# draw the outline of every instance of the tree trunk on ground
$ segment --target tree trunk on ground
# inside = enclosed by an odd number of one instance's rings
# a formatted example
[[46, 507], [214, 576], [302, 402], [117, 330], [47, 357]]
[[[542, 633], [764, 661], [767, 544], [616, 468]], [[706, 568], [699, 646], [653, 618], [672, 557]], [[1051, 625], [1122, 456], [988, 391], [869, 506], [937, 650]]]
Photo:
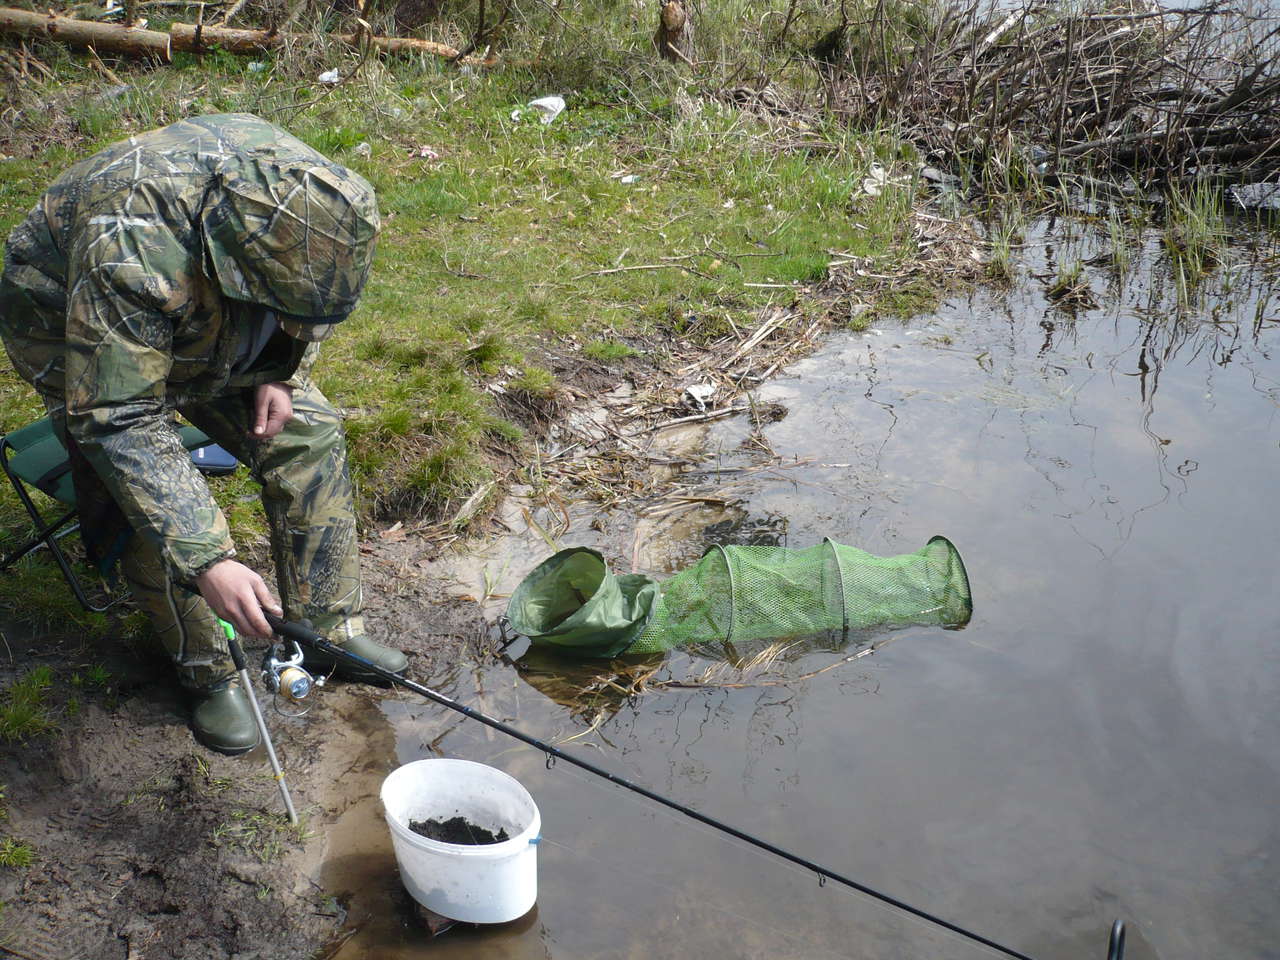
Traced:
[[92, 21], [86, 21], [8, 8], [0, 8], [0, 33], [35, 39], [46, 39], [81, 48], [92, 48], [99, 53], [156, 59], [166, 63], [171, 61], [170, 37], [167, 33]]
[[[303, 42], [311, 38], [262, 30], [243, 29], [206, 25], [201, 28], [191, 24], [173, 23], [170, 28], [174, 50], [196, 52], [207, 51], [215, 46], [233, 53], [246, 54], [267, 50], [283, 45], [286, 41]], [[374, 48], [386, 53], [407, 52], [419, 52], [450, 59], [457, 57], [459, 51], [446, 45], [420, 39], [373, 36], [367, 38]], [[356, 46], [366, 39], [361, 33], [330, 35], [336, 39]]]
[[[314, 38], [309, 35], [279, 33], [263, 30], [239, 29], [202, 23], [192, 24], [174, 23], [166, 33], [115, 24], [80, 20], [0, 7], [0, 35], [50, 40], [76, 47], [91, 48], [101, 54], [149, 58], [171, 62], [171, 51], [205, 52], [215, 47], [239, 54], [250, 54], [279, 47], [286, 42], [301, 44], [314, 43]], [[382, 53], [422, 53], [451, 60], [457, 60], [459, 51], [447, 45], [414, 38], [375, 36], [357, 32], [328, 35], [325, 40], [336, 40], [357, 46], [366, 42]], [[478, 58], [465, 58], [463, 62], [488, 66]]]
[[655, 46], [660, 56], [672, 62], [682, 62], [692, 65], [694, 56], [692, 11], [686, 0], [662, 0], [659, 12], [658, 25], [653, 40]]

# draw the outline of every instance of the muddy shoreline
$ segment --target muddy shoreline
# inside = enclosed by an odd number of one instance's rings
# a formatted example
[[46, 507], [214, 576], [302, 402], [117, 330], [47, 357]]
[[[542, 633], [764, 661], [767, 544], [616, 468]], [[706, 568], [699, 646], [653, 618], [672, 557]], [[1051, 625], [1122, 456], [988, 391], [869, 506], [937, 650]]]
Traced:
[[[284, 960], [341, 954], [343, 943], [364, 923], [358, 893], [396, 868], [376, 797], [381, 780], [398, 765], [394, 735], [378, 703], [396, 692], [332, 681], [316, 694], [306, 717], [288, 717], [258, 690], [303, 828], [290, 828], [262, 746], [242, 758], [224, 758], [195, 744], [187, 728], [187, 707], [164, 656], [118, 639], [99, 644], [15, 625], [6, 629], [0, 672], [7, 684], [40, 664], [53, 671], [50, 710], [58, 719], [55, 733], [18, 743], [0, 743], [0, 776], [9, 813], [2, 832], [32, 844], [37, 860], [29, 869], [0, 869], [0, 948], [19, 958], [270, 958]], [[584, 402], [543, 438], [574, 454], [548, 462], [549, 488], [540, 491], [505, 483], [499, 503], [460, 538], [451, 528], [383, 525], [361, 544], [368, 626], [373, 637], [409, 654], [409, 676], [429, 685], [454, 663], [482, 663], [496, 648], [494, 625], [509, 592], [558, 537], [597, 546], [622, 565], [663, 565], [648, 553], [655, 523], [645, 511], [715, 509], [693, 497], [668, 497], [724, 482], [679, 476], [702, 460], [699, 437], [713, 422], [666, 380], [661, 387], [655, 370], [642, 380], [651, 396], [675, 399], [659, 418], [686, 422], [642, 432], [618, 415], [636, 407], [634, 379], [621, 380], [598, 405]], [[420, 735], [428, 743], [457, 719], [442, 707]], [[73, 686], [64, 681], [103, 666], [110, 678], [99, 687]], [[407, 926], [422, 922], [396, 882], [396, 913]], [[594, 497], [574, 488], [581, 470], [598, 484]], [[720, 379], [721, 395], [732, 406], [729, 386]], [[651, 418], [664, 404], [642, 404]], [[623, 432], [643, 439], [643, 450]], [[255, 666], [260, 649], [247, 651]]]
[[[347, 910], [362, 883], [395, 869], [376, 796], [379, 783], [397, 764], [395, 737], [377, 705], [388, 691], [333, 682], [318, 693], [308, 716], [295, 719], [263, 704], [304, 829], [290, 830], [263, 748], [233, 760], [203, 750], [189, 735], [186, 707], [165, 658], [121, 640], [89, 645], [82, 638], [13, 626], [6, 629], [0, 676], [6, 684], [40, 664], [53, 670], [54, 733], [0, 746], [0, 776], [7, 819], [0, 831], [34, 846], [36, 862], [28, 868], [0, 868], [0, 948], [19, 958], [303, 958], [334, 955], [362, 921]], [[785, 416], [785, 408], [756, 409], [749, 394], [790, 362], [818, 348], [835, 319], [794, 306], [762, 310], [757, 327], [713, 342], [650, 355], [657, 363], [630, 363], [626, 372], [607, 373], [571, 354], [546, 358], [568, 390], [536, 408], [512, 408], [539, 438], [532, 468], [538, 487], [517, 486], [511, 467], [475, 498], [477, 513], [436, 524], [380, 524], [361, 545], [367, 622], [375, 639], [407, 651], [410, 677], [430, 685], [446, 665], [481, 662], [493, 654], [495, 621], [511, 588], [560, 539], [597, 546], [623, 569], [662, 569], [693, 557], [657, 557], [652, 539], [658, 526], [691, 522], [735, 503], [733, 490], [755, 467], [710, 470], [700, 437], [713, 424], [745, 412], [737, 441], [748, 464], [779, 467], [779, 458], [762, 441], [761, 426]], [[940, 236], [971, 265], [977, 259], [970, 235], [949, 221]], [[99, 688], [71, 688], [64, 680], [104, 664], [111, 678]], [[823, 289], [809, 291], [815, 305], [839, 299], [842, 282], [835, 276]], [[903, 270], [936, 276], [937, 251]], [[448, 714], [420, 734], [428, 744], [455, 718]], [[406, 925], [418, 922], [406, 896], [396, 911]], [[937, 234], [939, 220], [921, 217], [917, 230]]]
[[[382, 779], [398, 765], [395, 735], [378, 703], [404, 694], [334, 681], [325, 684], [305, 717], [287, 717], [258, 689], [303, 827], [290, 829], [263, 748], [237, 759], [205, 751], [190, 737], [185, 703], [164, 657], [117, 639], [100, 644], [11, 626], [0, 668], [6, 683], [43, 664], [54, 672], [50, 708], [59, 721], [54, 734], [0, 746], [0, 777], [8, 808], [2, 832], [33, 844], [37, 861], [27, 869], [0, 869], [0, 948], [19, 958], [297, 958], [334, 956], [365, 921], [366, 904], [359, 895], [396, 870], [376, 796]], [[498, 640], [494, 626], [510, 590], [549, 549], [548, 536], [595, 545], [621, 564], [664, 565], [650, 553], [653, 527], [641, 504], [610, 510], [584, 500], [568, 506], [511, 486], [497, 509], [483, 521], [488, 534], [458, 541], [392, 525], [361, 544], [367, 622], [374, 637], [409, 654], [409, 676], [429, 685], [455, 664], [480, 663], [493, 656]], [[647, 446], [659, 475], [696, 450], [705, 422], [665, 430]], [[458, 718], [441, 707], [419, 731], [425, 744], [442, 735]], [[406, 926], [422, 923], [397, 881], [395, 913]], [[62, 680], [88, 673], [99, 664], [111, 678], [99, 687], [73, 686]]]
[[[290, 829], [262, 747], [241, 758], [225, 758], [200, 748], [187, 729], [185, 704], [164, 659], [114, 642], [91, 649], [75, 639], [7, 630], [6, 670], [12, 677], [44, 664], [58, 677], [78, 676], [92, 664], [104, 664], [111, 678], [98, 689], [82, 691], [69, 717], [65, 685], [54, 683], [52, 709], [62, 714], [56, 734], [0, 747], [0, 773], [7, 809], [4, 832], [35, 847], [33, 866], [0, 870], [0, 954], [28, 958], [303, 958], [321, 955], [340, 939], [348, 919], [339, 883], [323, 874], [341, 875], [340, 865], [326, 864], [326, 835], [355, 797], [365, 797], [396, 764], [394, 741], [375, 704], [386, 691], [330, 681], [306, 717], [289, 719], [262, 700], [303, 826]], [[464, 655], [485, 630], [475, 605], [447, 598], [424, 582], [406, 583], [400, 557], [384, 558], [376, 542], [364, 547], [369, 619], [374, 632], [410, 654], [410, 674], [429, 683], [436, 665]]]

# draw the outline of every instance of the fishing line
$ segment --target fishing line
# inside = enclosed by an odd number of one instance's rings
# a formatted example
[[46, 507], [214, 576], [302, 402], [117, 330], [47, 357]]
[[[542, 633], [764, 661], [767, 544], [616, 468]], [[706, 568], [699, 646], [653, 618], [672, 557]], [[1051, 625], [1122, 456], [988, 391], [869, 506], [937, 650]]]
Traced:
[[[821, 951], [823, 956], [848, 957], [847, 953], [838, 953], [816, 942], [803, 931], [780, 925], [775, 919], [764, 923], [758, 918], [742, 914], [720, 903], [711, 903], [699, 897], [698, 907], [731, 918], [744, 925], [765, 930], [777, 938], [807, 949]], [[722, 833], [703, 824], [689, 822], [674, 811], [644, 803], [640, 798], [628, 795], [624, 790], [621, 796], [651, 816], [665, 818], [664, 822], [678, 822], [683, 828], [692, 830], [702, 839], [723, 841]], [[673, 887], [668, 874], [656, 874], [638, 867], [634, 861], [628, 861], [625, 880], [669, 893]], [[540, 847], [558, 847], [577, 857], [611, 868], [616, 867], [617, 860], [594, 855], [577, 846], [544, 836], [540, 841]], [[963, 942], [971, 949], [982, 949], [987, 956], [990, 948], [977, 947], [950, 931], [926, 924], [916, 930], [926, 929], [934, 936], [947, 938], [948, 942]], [[596, 778], [585, 776], [574, 770], [566, 770], [561, 774], [590, 789], [607, 790]], [[891, 917], [901, 922], [901, 914], [874, 900], [859, 900], [855, 902], [879, 911], [880, 919], [886, 921]], [[788, 877], [810, 876], [810, 871], [787, 862], [779, 863], [771, 858], [770, 863], [787, 872]], [[764, 858], [767, 853], [749, 845], [734, 848], [744, 854]], [[877, 931], [877, 935], [887, 935], [890, 929], [886, 927]]]
[[[813, 872], [823, 886], [829, 881], [842, 885], [1016, 960], [1035, 960], [1028, 955], [885, 893], [698, 811], [564, 751], [394, 672], [390, 671], [331, 642], [306, 625], [287, 621], [265, 610], [263, 614], [278, 636], [309, 646], [316, 651], [360, 667], [387, 682], [398, 685], [538, 749], [546, 755], [546, 767], [550, 769], [559, 761], [564, 761], [753, 846]], [[1113, 949], [1109, 960], [1121, 960]]]

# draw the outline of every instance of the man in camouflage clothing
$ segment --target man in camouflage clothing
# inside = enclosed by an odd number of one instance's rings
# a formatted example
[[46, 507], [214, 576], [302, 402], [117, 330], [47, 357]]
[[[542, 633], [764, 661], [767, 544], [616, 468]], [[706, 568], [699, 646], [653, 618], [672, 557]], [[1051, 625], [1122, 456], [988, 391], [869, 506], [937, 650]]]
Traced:
[[119, 559], [124, 576], [193, 695], [192, 730], [205, 745], [234, 755], [256, 746], [258, 734], [245, 693], [239, 687], [215, 613], [249, 636], [271, 634], [261, 609], [282, 613], [261, 577], [237, 561], [226, 521], [178, 437], [173, 420], [178, 412], [247, 464], [262, 486], [283, 609], [289, 619], [306, 619], [336, 642], [394, 672], [408, 665], [402, 653], [374, 643], [364, 634], [355, 522], [340, 415], [308, 378], [319, 344], [354, 308], [369, 272], [379, 220], [372, 187], [360, 176], [330, 161], [280, 129], [248, 114], [192, 118], [118, 143], [66, 170], [9, 238], [0, 285], [0, 335], [18, 372], [39, 391], [70, 454], [86, 547], [104, 569]]

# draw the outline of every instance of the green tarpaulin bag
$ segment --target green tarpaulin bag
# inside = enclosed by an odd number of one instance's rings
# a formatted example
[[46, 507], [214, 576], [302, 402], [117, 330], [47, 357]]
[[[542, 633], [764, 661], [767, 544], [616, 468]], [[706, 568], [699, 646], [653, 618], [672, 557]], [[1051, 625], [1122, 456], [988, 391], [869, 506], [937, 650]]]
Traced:
[[642, 575], [613, 575], [600, 552], [587, 548], [570, 548], [557, 553], [541, 564], [525, 578], [513, 593], [508, 606], [508, 619], [517, 633], [573, 650], [585, 656], [610, 657], [624, 652], [644, 630], [652, 616], [659, 590], [657, 582]]

